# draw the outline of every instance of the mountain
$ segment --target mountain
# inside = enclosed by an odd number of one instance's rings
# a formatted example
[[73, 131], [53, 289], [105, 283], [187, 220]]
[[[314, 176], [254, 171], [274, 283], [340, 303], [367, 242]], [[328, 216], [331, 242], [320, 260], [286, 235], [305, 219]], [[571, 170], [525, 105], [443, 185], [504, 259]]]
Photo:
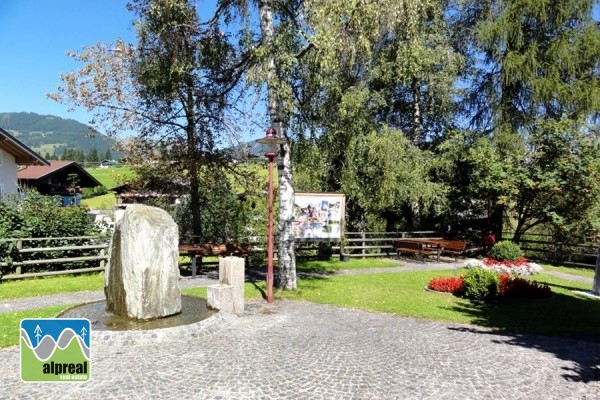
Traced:
[[108, 149], [114, 152], [115, 140], [95, 131], [89, 126], [72, 119], [65, 119], [50, 115], [41, 115], [30, 112], [12, 112], [10, 113], [0, 113], [0, 127], [6, 130], [27, 146], [43, 156], [48, 152], [51, 156], [55, 152], [60, 155], [66, 148], [80, 150], [86, 154], [91, 148], [96, 148], [99, 154], [103, 154]]
[[236, 157], [242, 158], [245, 157], [254, 158], [263, 157], [265, 150], [265, 145], [259, 143], [255, 140], [247, 142], [228, 148]]

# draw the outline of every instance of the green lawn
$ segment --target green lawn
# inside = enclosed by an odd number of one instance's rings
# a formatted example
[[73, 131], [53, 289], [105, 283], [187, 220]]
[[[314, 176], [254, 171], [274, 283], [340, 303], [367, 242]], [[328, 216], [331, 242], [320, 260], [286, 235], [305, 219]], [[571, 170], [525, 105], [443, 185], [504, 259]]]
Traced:
[[116, 203], [116, 198], [113, 192], [106, 193], [108, 194], [82, 199], [81, 203], [86, 206], [93, 210], [113, 210]]
[[595, 270], [590, 268], [570, 267], [555, 266], [543, 265], [544, 270], [559, 272], [564, 273], [592, 278], [593, 278], [595, 274]]
[[[549, 284], [555, 294], [551, 299], [527, 301], [514, 301], [498, 303], [476, 303], [447, 294], [429, 292], [424, 289], [431, 277], [452, 276], [455, 272], [451, 270], [435, 271], [410, 271], [399, 273], [384, 273], [353, 275], [332, 275], [327, 273], [342, 269], [395, 266], [399, 263], [379, 259], [375, 260], [353, 260], [349, 262], [329, 261], [313, 261], [298, 263], [298, 270], [316, 273], [314, 277], [298, 280], [298, 290], [293, 292], [275, 291], [276, 301], [283, 299], [300, 300], [377, 312], [385, 312], [401, 316], [476, 325], [512, 332], [558, 335], [572, 337], [600, 339], [600, 301], [574, 293], [575, 290], [586, 291], [591, 289], [590, 285], [561, 279], [542, 273], [531, 278]], [[0, 284], [0, 299], [5, 299], [83, 290], [101, 290], [103, 286], [102, 273], [71, 277], [67, 276], [19, 281], [11, 281]], [[0, 314], [0, 347], [15, 344], [11, 338], [20, 319], [27, 317], [49, 317], [68, 307], [61, 306], [25, 312]], [[256, 299], [264, 296], [266, 285], [264, 281], [245, 283], [245, 298]], [[206, 298], [206, 288], [185, 288], [182, 293]], [[565, 272], [572, 272], [568, 267]]]
[[16, 312], [0, 313], [0, 348], [16, 345], [19, 343], [19, 328], [21, 320], [25, 318], [51, 318], [55, 316], [73, 305], [64, 305], [60, 306], [55, 306], [39, 309]]
[[[133, 175], [133, 171], [127, 166], [119, 166], [121, 167], [107, 168], [86, 168], [86, 171], [100, 182], [106, 189], [111, 189], [121, 184], [122, 180]], [[94, 210], [113, 210], [116, 203], [116, 199], [113, 192], [106, 193], [107, 194], [90, 198], [83, 199], [82, 204]]]
[[86, 171], [96, 179], [104, 186], [108, 189], [110, 189], [120, 185], [122, 180], [133, 175], [133, 173], [128, 166], [119, 166], [121, 167], [107, 168], [86, 168]]

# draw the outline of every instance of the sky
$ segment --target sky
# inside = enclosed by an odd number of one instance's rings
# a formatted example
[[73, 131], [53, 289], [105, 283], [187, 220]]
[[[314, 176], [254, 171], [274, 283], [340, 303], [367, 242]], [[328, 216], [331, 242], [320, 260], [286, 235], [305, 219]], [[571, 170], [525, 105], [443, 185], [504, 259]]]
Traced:
[[[135, 33], [132, 23], [135, 15], [126, 9], [127, 0], [0, 0], [0, 112], [32, 112], [44, 115], [52, 115], [75, 120], [87, 124], [92, 116], [82, 108], [69, 113], [68, 107], [46, 98], [47, 93], [54, 92], [61, 83], [60, 74], [79, 70], [82, 65], [73, 61], [66, 55], [66, 51], [77, 51], [100, 42], [115, 42], [117, 38], [122, 38], [126, 42], [135, 43]], [[198, 0], [199, 13], [213, 10], [214, 2]]]
[[[70, 118], [87, 124], [92, 116], [81, 108], [69, 113], [67, 107], [46, 98], [46, 94], [54, 91], [61, 82], [59, 74], [78, 70], [81, 66], [66, 56], [66, 51], [76, 51], [99, 42], [114, 42], [119, 37], [130, 43], [135, 43], [135, 35], [132, 23], [134, 15], [126, 10], [127, 0], [0, 0], [0, 112], [33, 112], [44, 115], [53, 115], [65, 118]], [[200, 14], [211, 12], [214, 6], [214, 0], [198, 0], [198, 10]], [[600, 19], [600, 6], [596, 4], [594, 14], [596, 20]]]

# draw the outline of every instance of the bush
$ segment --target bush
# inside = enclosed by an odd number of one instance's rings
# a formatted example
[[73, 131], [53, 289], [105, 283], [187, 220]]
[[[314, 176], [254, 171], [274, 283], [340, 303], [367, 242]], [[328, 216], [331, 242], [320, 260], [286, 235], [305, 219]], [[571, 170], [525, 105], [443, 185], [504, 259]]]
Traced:
[[497, 274], [490, 270], [483, 268], [477, 267], [475, 268], [469, 269], [463, 278], [464, 292], [464, 296], [473, 300], [487, 300], [497, 295], [499, 288], [499, 279]]
[[[56, 204], [60, 204], [60, 199], [41, 195], [33, 191], [25, 193], [22, 199], [16, 196], [6, 196], [0, 200], [0, 239], [13, 238], [33, 238], [72, 237], [96, 235], [99, 233], [94, 225], [94, 221], [87, 215], [87, 208], [76, 206], [61, 207]], [[52, 258], [63, 258], [87, 255], [84, 250], [60, 250], [49, 252], [34, 252], [22, 253], [18, 252], [13, 241], [0, 243], [0, 261], [11, 264], [17, 261], [21, 261]], [[82, 267], [82, 263], [65, 263], [45, 264], [41, 263], [27, 266], [27, 272], [34, 272], [71, 269], [77, 267]], [[88, 239], [69, 240], [64, 239], [60, 241], [53, 240], [35, 242], [35, 247], [46, 247], [71, 246], [87, 244]], [[2, 274], [10, 272], [13, 267], [4, 267], [0, 272]], [[86, 263], [97, 265], [97, 261], [90, 261]]]
[[502, 241], [495, 244], [490, 251], [489, 257], [493, 259], [499, 261], [517, 261], [523, 257], [523, 253], [518, 245], [510, 241]]
[[552, 297], [552, 292], [550, 288], [547, 284], [542, 284], [535, 281], [529, 281], [523, 278], [517, 277], [512, 277], [507, 274], [503, 274], [500, 276], [499, 289], [500, 295], [505, 298], [522, 299], [538, 299]]
[[98, 186], [91, 188], [84, 188], [83, 190], [82, 197], [83, 199], [87, 199], [107, 194], [108, 192], [107, 188], [105, 186], [101, 185], [102, 186]]

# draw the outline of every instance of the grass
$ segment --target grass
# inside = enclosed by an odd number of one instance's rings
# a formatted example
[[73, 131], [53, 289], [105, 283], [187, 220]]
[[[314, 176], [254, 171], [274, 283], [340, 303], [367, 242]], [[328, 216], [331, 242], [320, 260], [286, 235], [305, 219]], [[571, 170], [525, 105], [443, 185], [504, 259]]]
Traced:
[[[298, 271], [320, 273], [320, 276], [298, 280], [298, 290], [291, 292], [275, 291], [276, 300], [286, 299], [300, 300], [377, 312], [384, 312], [401, 316], [482, 326], [504, 331], [566, 336], [570, 337], [600, 339], [600, 301], [576, 294], [573, 290], [588, 291], [591, 285], [562, 279], [544, 273], [537, 275], [532, 279], [549, 284], [554, 294], [553, 299], [488, 303], [476, 303], [447, 294], [427, 292], [424, 288], [432, 277], [451, 276], [456, 272], [451, 270], [435, 271], [408, 271], [400, 273], [381, 273], [361, 275], [330, 275], [333, 270], [397, 266], [398, 262], [386, 260], [356, 260], [347, 262], [331, 261], [309, 261], [298, 263]], [[103, 286], [103, 274], [76, 275], [5, 282], [1, 284], [0, 299], [6, 299], [84, 290], [101, 290]], [[15, 328], [22, 318], [41, 317], [51, 317], [68, 307], [59, 306], [16, 313], [0, 313], [0, 347], [16, 344]], [[245, 283], [245, 299], [254, 299], [264, 297], [266, 286], [264, 281]], [[182, 289], [181, 293], [206, 298], [206, 287]], [[549, 270], [573, 273], [572, 268], [544, 267]], [[593, 276], [588, 269], [577, 273]]]
[[17, 345], [19, 344], [19, 329], [21, 320], [25, 318], [51, 318], [55, 316], [73, 305], [63, 305], [57, 306], [17, 312], [0, 313], [0, 348]]
[[[129, 177], [133, 175], [133, 173], [129, 167], [125, 166], [119, 166], [121, 167], [109, 168], [86, 168], [86, 172], [87, 172], [99, 181], [102, 185], [108, 189], [112, 189], [122, 183], [123, 178]], [[111, 192], [104, 195], [98, 196], [91, 198], [83, 199], [82, 204], [89, 207], [90, 209], [101, 210], [113, 210], [116, 203], [116, 199], [114, 193]]]
[[87, 168], [86, 171], [96, 179], [104, 186], [108, 189], [114, 188], [119, 185], [124, 177], [129, 177], [133, 175], [133, 173], [129, 167], [125, 166], [119, 166], [121, 167], [109, 168]]
[[337, 260], [323, 260], [299, 261], [296, 268], [298, 272], [311, 273], [324, 273], [342, 270], [365, 269], [375, 268], [396, 267], [401, 265], [402, 263], [398, 261], [387, 259], [352, 259], [346, 262], [341, 262]]
[[93, 290], [102, 290], [104, 283], [103, 273], [88, 273], [90, 274], [69, 275], [18, 280], [9, 280], [0, 282], [0, 299], [10, 299], [48, 295], [71, 292]]
[[81, 203], [86, 206], [93, 210], [112, 210], [117, 202], [116, 199], [115, 194], [111, 192], [103, 195], [82, 199]]
[[586, 277], [593, 278], [595, 274], [595, 270], [589, 268], [567, 267], [558, 266], [542, 265], [543, 269], [548, 271], [552, 271], [564, 273], [581, 276]]

